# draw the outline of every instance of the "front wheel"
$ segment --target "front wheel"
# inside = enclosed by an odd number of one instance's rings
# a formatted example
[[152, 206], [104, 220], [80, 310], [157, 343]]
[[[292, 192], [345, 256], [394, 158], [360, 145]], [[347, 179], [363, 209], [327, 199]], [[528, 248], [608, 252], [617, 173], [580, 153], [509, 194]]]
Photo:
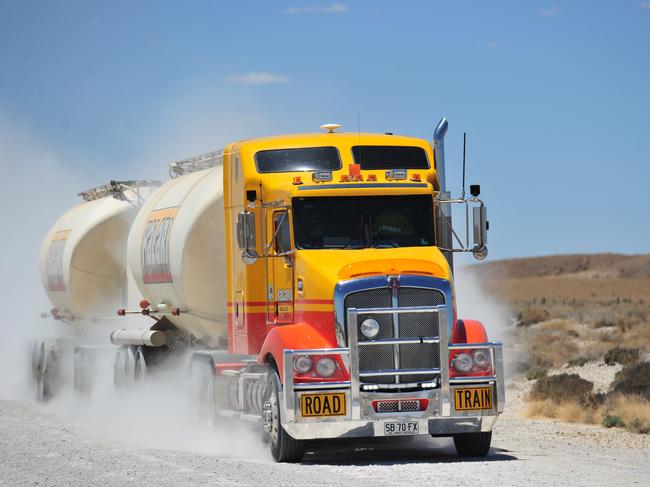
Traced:
[[492, 432], [480, 432], [478, 433], [469, 433], [457, 434], [453, 436], [454, 443], [459, 456], [466, 457], [486, 457], [490, 448]]
[[268, 434], [268, 441], [273, 458], [278, 462], [286, 462], [291, 463], [301, 461], [304, 454], [305, 446], [305, 442], [301, 440], [297, 440], [293, 438], [286, 432], [282, 426], [281, 410], [280, 405], [280, 392], [281, 388], [280, 381], [277, 372], [273, 371], [269, 376], [269, 382], [266, 397], [264, 403], [263, 421], [265, 430]]

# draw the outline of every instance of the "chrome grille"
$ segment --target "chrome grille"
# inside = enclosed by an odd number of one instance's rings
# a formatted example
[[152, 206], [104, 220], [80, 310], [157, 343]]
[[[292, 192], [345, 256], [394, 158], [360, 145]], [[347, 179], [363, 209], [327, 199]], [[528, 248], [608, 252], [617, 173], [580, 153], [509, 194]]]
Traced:
[[[359, 372], [397, 369], [431, 369], [440, 367], [439, 344], [410, 344], [408, 345], [378, 345], [359, 347]], [[404, 313], [399, 316], [399, 333], [395, 333], [394, 314], [367, 314], [359, 319], [357, 332], [359, 342], [370, 341], [361, 333], [360, 326], [364, 319], [374, 318], [380, 325], [379, 333], [373, 340], [380, 339], [435, 337], [439, 336], [438, 315], [434, 313]], [[437, 306], [445, 304], [445, 296], [441, 291], [428, 288], [400, 287], [397, 291], [397, 303], [398, 307]], [[392, 291], [387, 285], [386, 287], [355, 292], [348, 295], [345, 300], [345, 311], [349, 308], [393, 308]], [[394, 384], [398, 381], [395, 376], [364, 377], [362, 383], [387, 384]], [[428, 381], [434, 379], [436, 375], [424, 374], [407, 376], [403, 381], [414, 382]], [[395, 363], [396, 354], [400, 364]]]

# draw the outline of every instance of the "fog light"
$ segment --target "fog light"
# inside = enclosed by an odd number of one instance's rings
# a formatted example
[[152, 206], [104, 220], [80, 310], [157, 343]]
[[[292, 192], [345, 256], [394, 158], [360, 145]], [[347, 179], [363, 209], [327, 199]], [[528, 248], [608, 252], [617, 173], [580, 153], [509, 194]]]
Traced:
[[469, 354], [465, 353], [460, 353], [454, 357], [452, 364], [454, 368], [460, 372], [469, 372], [472, 368], [474, 364], [472, 358]]
[[322, 358], [317, 362], [316, 369], [319, 375], [323, 377], [329, 377], [335, 373], [336, 369], [336, 365], [333, 359], [327, 358]]
[[312, 366], [312, 361], [310, 357], [305, 355], [301, 355], [294, 358], [294, 368], [296, 372], [301, 373], [308, 373]]
[[375, 319], [369, 318], [361, 322], [360, 330], [363, 335], [367, 338], [371, 339], [378, 335], [379, 331], [379, 323]]
[[472, 357], [474, 363], [477, 367], [482, 368], [487, 368], [491, 367], [491, 357], [489, 351], [484, 349], [478, 349], [473, 352]]

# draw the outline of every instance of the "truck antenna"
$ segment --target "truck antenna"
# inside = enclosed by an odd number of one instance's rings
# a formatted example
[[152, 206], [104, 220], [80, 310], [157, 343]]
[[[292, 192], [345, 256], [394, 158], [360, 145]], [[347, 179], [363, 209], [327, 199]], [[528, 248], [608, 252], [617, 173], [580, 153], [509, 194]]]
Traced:
[[467, 134], [468, 133], [464, 132], [463, 145], [463, 162], [462, 183], [462, 198], [464, 198], [466, 193], [465, 189], [466, 187], [466, 154], [467, 138]]

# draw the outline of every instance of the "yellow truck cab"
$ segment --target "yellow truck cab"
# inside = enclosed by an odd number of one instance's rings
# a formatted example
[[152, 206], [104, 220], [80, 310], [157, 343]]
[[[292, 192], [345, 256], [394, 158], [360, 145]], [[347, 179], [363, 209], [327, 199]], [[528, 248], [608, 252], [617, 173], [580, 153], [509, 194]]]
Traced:
[[336, 125], [323, 126], [325, 133], [277, 136], [242, 141], [229, 145], [222, 154], [227, 263], [228, 353], [211, 364], [224, 388], [237, 388], [239, 400], [230, 401], [229, 412], [246, 418], [260, 414], [275, 458], [279, 461], [298, 461], [309, 439], [427, 434], [453, 437], [461, 455], [484, 456], [489, 450], [491, 430], [504, 404], [502, 344], [490, 342], [481, 322], [456, 319], [452, 266], [451, 221], [450, 204], [459, 203], [474, 207], [475, 245], [472, 249], [478, 257], [484, 257], [487, 226], [484, 207], [474, 186], [472, 198], [451, 198], [445, 190], [443, 141], [447, 123], [443, 118], [436, 131], [436, 151], [427, 140], [395, 135], [339, 132]]

